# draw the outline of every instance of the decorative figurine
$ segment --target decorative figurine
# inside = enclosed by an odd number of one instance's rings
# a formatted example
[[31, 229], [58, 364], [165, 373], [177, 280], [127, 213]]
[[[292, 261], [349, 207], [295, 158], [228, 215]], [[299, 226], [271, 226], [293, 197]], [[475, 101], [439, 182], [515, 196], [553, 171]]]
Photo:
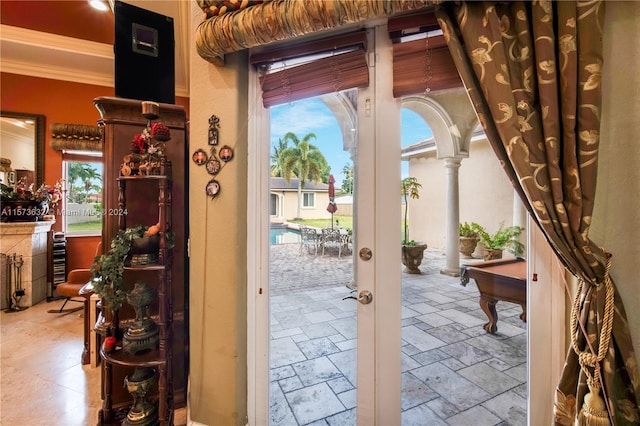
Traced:
[[159, 326], [150, 318], [149, 309], [149, 305], [156, 300], [156, 291], [152, 288], [142, 281], [137, 281], [134, 286], [134, 289], [127, 294], [127, 301], [135, 309], [135, 319], [132, 324], [125, 332], [122, 340], [124, 353], [135, 354], [145, 350], [152, 350], [156, 348], [159, 341]]
[[154, 425], [158, 424], [158, 410], [157, 405], [149, 402], [147, 398], [148, 392], [157, 381], [155, 371], [151, 368], [136, 367], [132, 375], [125, 377], [124, 384], [127, 390], [133, 396], [133, 405], [122, 422], [122, 426], [141, 426]]

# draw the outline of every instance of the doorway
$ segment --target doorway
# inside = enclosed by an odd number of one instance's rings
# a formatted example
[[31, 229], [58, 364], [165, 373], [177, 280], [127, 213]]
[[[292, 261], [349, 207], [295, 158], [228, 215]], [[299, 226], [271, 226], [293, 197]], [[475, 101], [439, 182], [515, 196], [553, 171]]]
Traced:
[[[402, 378], [401, 371], [401, 341], [400, 330], [403, 316], [400, 300], [400, 252], [396, 249], [401, 231], [387, 224], [400, 222], [400, 203], [389, 203], [396, 198], [400, 176], [400, 162], [390, 162], [388, 158], [400, 158], [400, 103], [392, 99], [376, 99], [376, 93], [384, 92], [385, 83], [381, 77], [375, 80], [376, 89], [360, 90], [357, 97], [358, 140], [365, 141], [358, 146], [358, 163], [354, 164], [357, 180], [366, 183], [359, 186], [355, 214], [358, 218], [354, 233], [355, 262], [359, 282], [374, 290], [374, 303], [367, 305], [357, 304], [357, 363], [356, 422], [360, 424], [400, 424]], [[249, 369], [249, 378], [256, 381], [249, 383], [249, 403], [250, 419], [255, 419], [254, 424], [267, 424], [269, 417], [268, 392], [259, 393], [261, 389], [269, 389], [270, 371], [260, 369], [260, 360], [268, 359], [268, 337], [271, 331], [262, 319], [269, 318], [269, 307], [258, 302], [249, 312], [250, 329], [249, 342], [257, 342], [257, 355]], [[249, 193], [260, 193], [261, 200], [257, 211], [268, 211], [268, 171], [266, 165], [270, 154], [269, 143], [265, 144], [264, 134], [269, 134], [269, 119], [261, 116], [252, 129], [255, 144], [251, 149], [259, 155], [250, 159], [249, 170], [261, 170], [259, 178], [249, 180]], [[255, 258], [249, 266], [250, 282], [264, 283], [268, 281], [269, 259], [262, 230], [269, 228], [266, 216], [254, 223], [250, 223], [249, 247], [255, 247]], [[389, 74], [390, 70], [383, 71], [384, 57], [384, 39], [377, 44], [381, 55], [376, 72]], [[358, 255], [362, 248], [371, 250], [372, 258], [366, 261]], [[259, 100], [257, 83], [249, 94]], [[261, 286], [256, 293], [268, 294], [269, 290]]]

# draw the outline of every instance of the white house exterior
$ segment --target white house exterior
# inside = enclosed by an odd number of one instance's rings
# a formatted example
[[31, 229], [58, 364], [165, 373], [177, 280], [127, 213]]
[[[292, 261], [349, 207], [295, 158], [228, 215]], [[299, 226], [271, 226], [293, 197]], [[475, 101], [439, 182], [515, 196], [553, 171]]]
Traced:
[[[292, 178], [288, 183], [285, 178], [277, 177], [270, 177], [270, 217], [272, 223], [281, 223], [294, 218], [298, 215], [298, 178]], [[324, 183], [319, 183], [306, 181], [302, 193], [302, 205], [300, 211], [300, 215], [302, 219], [331, 219], [331, 214], [326, 210], [329, 203], [328, 189], [329, 185]]]

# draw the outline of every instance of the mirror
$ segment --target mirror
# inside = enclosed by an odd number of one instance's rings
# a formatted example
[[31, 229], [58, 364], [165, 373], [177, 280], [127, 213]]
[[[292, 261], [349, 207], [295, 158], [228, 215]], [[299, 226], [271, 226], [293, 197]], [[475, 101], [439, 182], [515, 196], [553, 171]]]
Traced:
[[44, 182], [44, 154], [45, 132], [45, 115], [40, 115], [15, 112], [0, 111], [0, 177], [4, 184], [13, 185], [25, 175], [26, 184], [34, 183], [35, 188]]

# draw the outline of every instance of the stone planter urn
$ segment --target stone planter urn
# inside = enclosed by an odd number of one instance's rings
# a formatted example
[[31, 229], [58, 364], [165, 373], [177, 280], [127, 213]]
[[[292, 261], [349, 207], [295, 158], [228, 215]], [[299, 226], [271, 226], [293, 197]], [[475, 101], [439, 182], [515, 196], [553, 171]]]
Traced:
[[469, 259], [473, 258], [472, 254], [475, 250], [479, 239], [478, 237], [465, 237], [459, 236], [459, 251], [464, 259]]
[[405, 267], [405, 272], [412, 274], [421, 274], [419, 267], [422, 261], [424, 254], [424, 252], [427, 248], [427, 244], [421, 243], [415, 245], [402, 245], [402, 262]]
[[503, 250], [501, 249], [490, 249], [485, 247], [483, 251], [483, 258], [485, 261], [498, 259], [502, 259]]

